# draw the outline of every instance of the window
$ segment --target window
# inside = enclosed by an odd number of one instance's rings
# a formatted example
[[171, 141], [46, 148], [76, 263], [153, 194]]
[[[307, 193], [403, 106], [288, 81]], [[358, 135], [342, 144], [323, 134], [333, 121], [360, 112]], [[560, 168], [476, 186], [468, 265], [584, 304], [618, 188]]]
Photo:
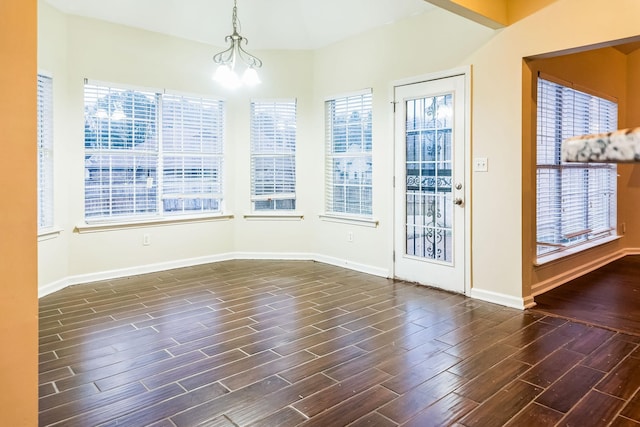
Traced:
[[85, 220], [120, 220], [220, 212], [222, 199], [223, 129], [224, 114], [222, 101], [166, 94], [142, 90], [117, 88], [87, 83], [85, 87]]
[[370, 89], [364, 92], [325, 101], [326, 141], [326, 209], [328, 214], [345, 215], [343, 214], [367, 217], [372, 217], [372, 94]]
[[296, 100], [282, 100], [280, 101], [251, 101], [251, 198], [254, 211], [267, 211], [294, 210], [296, 206], [296, 175], [295, 162], [296, 140]]
[[560, 158], [561, 142], [569, 137], [594, 133], [608, 132], [617, 129], [617, 104], [609, 100], [580, 91], [566, 85], [538, 78], [537, 136], [537, 256], [559, 252], [571, 247], [603, 237], [611, 236], [615, 230], [616, 216], [616, 183], [617, 169], [615, 164], [577, 163], [561, 163]]
[[53, 141], [52, 124], [53, 120], [52, 115], [53, 106], [52, 89], [52, 78], [39, 74], [37, 77], [37, 148], [38, 160], [37, 164], [38, 182], [38, 229], [53, 228]]
[[188, 214], [220, 211], [220, 204], [222, 199], [223, 139], [223, 105], [221, 101], [172, 95], [163, 95], [162, 100], [162, 166], [162, 206], [165, 214]]

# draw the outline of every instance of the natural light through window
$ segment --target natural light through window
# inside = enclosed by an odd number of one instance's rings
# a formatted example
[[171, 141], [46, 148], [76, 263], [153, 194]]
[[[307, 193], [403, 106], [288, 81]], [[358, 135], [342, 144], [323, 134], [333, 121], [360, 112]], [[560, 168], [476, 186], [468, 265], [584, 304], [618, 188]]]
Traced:
[[86, 221], [103, 220], [123, 221], [220, 212], [222, 200], [223, 139], [224, 103], [219, 100], [141, 90], [112, 87], [108, 85], [86, 83], [85, 88], [85, 215]]
[[293, 211], [296, 207], [296, 99], [291, 100], [255, 100], [251, 102], [251, 198], [254, 211]]
[[562, 141], [573, 136], [617, 130], [617, 102], [583, 92], [566, 85], [538, 78], [537, 136], [537, 205], [536, 209], [537, 235], [537, 257], [564, 251], [593, 240], [614, 235], [616, 226], [616, 185], [617, 169], [615, 164], [591, 163], [561, 163], [560, 150]]
[[370, 218], [372, 214], [372, 91], [367, 90], [360, 93], [330, 99], [325, 102], [326, 138], [326, 209], [328, 215], [350, 215]]

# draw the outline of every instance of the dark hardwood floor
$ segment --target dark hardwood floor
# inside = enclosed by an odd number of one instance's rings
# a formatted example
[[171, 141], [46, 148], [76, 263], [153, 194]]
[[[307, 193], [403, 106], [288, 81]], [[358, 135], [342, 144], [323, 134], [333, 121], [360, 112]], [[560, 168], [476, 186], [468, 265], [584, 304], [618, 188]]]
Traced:
[[617, 331], [640, 336], [640, 255], [629, 255], [541, 295], [535, 297], [536, 306], [534, 310], [543, 314], [553, 315]]
[[40, 426], [299, 426], [552, 426], [637, 426], [640, 422], [640, 337], [538, 313], [511, 309], [428, 288], [384, 279], [319, 263], [297, 261], [229, 261], [110, 281], [74, 286], [40, 299]]

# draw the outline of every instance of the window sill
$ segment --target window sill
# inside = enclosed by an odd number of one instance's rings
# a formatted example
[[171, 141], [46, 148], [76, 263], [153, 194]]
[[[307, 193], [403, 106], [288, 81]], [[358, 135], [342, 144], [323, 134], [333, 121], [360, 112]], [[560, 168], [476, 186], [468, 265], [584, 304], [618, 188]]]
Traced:
[[62, 228], [56, 227], [51, 227], [53, 228], [42, 229], [44, 230], [39, 230], [38, 235], [38, 242], [40, 242], [57, 238], [61, 233], [63, 231]]
[[377, 228], [379, 224], [378, 220], [370, 218], [357, 217], [347, 216], [341, 216], [326, 214], [319, 215], [321, 220], [331, 222], [341, 223], [373, 228]]
[[252, 213], [244, 214], [244, 219], [249, 220], [280, 220], [289, 221], [304, 220], [304, 214], [299, 212], [291, 211], [287, 212], [276, 212], [262, 213], [256, 212]]
[[586, 250], [606, 244], [620, 239], [622, 236], [618, 235], [601, 238], [558, 252], [542, 256], [533, 261], [534, 266], [538, 267], [575, 255], [582, 253]]
[[151, 219], [132, 222], [115, 222], [85, 223], [77, 225], [74, 230], [79, 234], [128, 229], [150, 227], [174, 224], [211, 222], [216, 221], [229, 220], [234, 218], [234, 214], [218, 214], [220, 215], [201, 216], [179, 217], [174, 218], [170, 217], [159, 219]]

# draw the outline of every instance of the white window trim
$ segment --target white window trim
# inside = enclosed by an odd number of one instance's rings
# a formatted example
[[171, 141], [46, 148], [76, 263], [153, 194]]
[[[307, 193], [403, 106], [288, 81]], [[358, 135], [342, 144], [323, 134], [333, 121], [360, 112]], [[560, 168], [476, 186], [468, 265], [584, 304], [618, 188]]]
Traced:
[[63, 231], [63, 229], [59, 227], [54, 226], [49, 228], [40, 229], [38, 233], [38, 242], [40, 242], [57, 238]]
[[243, 214], [244, 219], [249, 220], [279, 220], [288, 221], [303, 220], [305, 215], [301, 212], [293, 211], [286, 211], [282, 210], [280, 211], [263, 211], [265, 212], [258, 211], [250, 213]]
[[342, 215], [324, 214], [320, 214], [319, 217], [322, 221], [337, 223], [348, 224], [358, 226], [373, 228], [377, 228], [379, 225], [379, 220], [372, 218], [367, 218], [359, 216], [350, 216], [346, 214]]
[[541, 266], [581, 253], [586, 250], [607, 244], [620, 239], [623, 236], [617, 235], [610, 236], [605, 236], [601, 238], [591, 240], [581, 244], [569, 247], [562, 251], [543, 255], [533, 260], [533, 265], [537, 267]]
[[325, 96], [324, 101], [325, 102], [334, 100], [339, 98], [343, 98], [366, 95], [374, 93], [372, 88], [364, 88], [359, 90], [348, 92], [343, 92], [333, 95]]
[[84, 222], [76, 225], [74, 231], [80, 234], [99, 232], [106, 231], [121, 230], [162, 226], [174, 224], [197, 223], [224, 221], [235, 219], [233, 214], [214, 214], [216, 215], [171, 217], [123, 222], [102, 222], [90, 223]]
[[[84, 78], [84, 85], [106, 86], [107, 87], [126, 90], [138, 91], [153, 92], [157, 94], [163, 94], [167, 91], [163, 88], [128, 84], [117, 82], [111, 82]], [[192, 95], [197, 96], [202, 97], [202, 95]]]

